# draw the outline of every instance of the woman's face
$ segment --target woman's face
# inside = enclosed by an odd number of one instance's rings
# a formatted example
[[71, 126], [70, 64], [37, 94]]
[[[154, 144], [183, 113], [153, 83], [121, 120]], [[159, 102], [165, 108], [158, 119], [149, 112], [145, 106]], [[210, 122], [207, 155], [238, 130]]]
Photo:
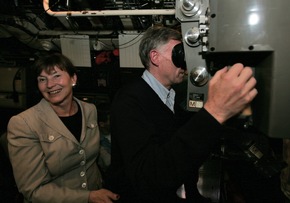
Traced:
[[77, 77], [75, 74], [72, 78], [66, 71], [61, 70], [57, 67], [55, 67], [48, 73], [47, 73], [43, 70], [37, 78], [38, 83], [38, 87], [41, 93], [46, 100], [53, 105], [60, 105], [64, 103], [66, 103], [66, 101], [71, 100], [73, 95], [72, 86], [76, 83]]

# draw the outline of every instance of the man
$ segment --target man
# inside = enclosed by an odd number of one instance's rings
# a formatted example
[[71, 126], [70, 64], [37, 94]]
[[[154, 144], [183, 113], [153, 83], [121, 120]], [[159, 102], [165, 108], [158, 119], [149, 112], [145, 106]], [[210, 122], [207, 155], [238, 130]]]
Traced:
[[175, 92], [171, 87], [182, 82], [184, 77], [185, 67], [176, 67], [172, 60], [172, 51], [175, 46], [181, 43], [182, 36], [179, 32], [165, 27], [151, 27], [145, 33], [140, 43], [140, 57], [145, 69], [143, 76], [134, 83], [123, 88], [115, 95], [111, 113], [112, 159], [111, 167], [106, 180], [107, 188], [121, 195], [119, 202], [131, 203], [156, 202], [161, 203], [194, 202], [194, 197], [187, 197], [186, 201], [179, 198], [175, 192], [185, 183], [193, 182], [196, 191], [197, 172], [199, 168], [218, 144], [220, 135], [223, 130], [223, 123], [243, 110], [254, 98], [257, 94], [255, 87], [256, 81], [253, 77], [251, 68], [238, 64], [233, 65], [231, 69], [225, 68], [218, 71], [209, 83], [208, 98], [203, 108], [184, 122], [185, 118], [184, 113], [178, 105], [174, 103]]

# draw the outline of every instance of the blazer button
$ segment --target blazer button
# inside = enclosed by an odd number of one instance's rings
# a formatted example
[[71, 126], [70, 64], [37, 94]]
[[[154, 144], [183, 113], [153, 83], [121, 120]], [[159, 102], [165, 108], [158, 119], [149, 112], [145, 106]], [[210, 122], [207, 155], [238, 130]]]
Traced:
[[81, 161], [80, 164], [81, 166], [85, 165], [85, 161]]
[[85, 172], [83, 171], [81, 171], [80, 174], [81, 177], [84, 177], [85, 176]]
[[80, 155], [84, 154], [84, 150], [82, 148], [79, 152]]
[[50, 140], [48, 141], [53, 141], [54, 140], [54, 136], [53, 135], [49, 135], [48, 139]]
[[86, 183], [82, 183], [81, 187], [84, 188], [86, 188], [87, 184]]

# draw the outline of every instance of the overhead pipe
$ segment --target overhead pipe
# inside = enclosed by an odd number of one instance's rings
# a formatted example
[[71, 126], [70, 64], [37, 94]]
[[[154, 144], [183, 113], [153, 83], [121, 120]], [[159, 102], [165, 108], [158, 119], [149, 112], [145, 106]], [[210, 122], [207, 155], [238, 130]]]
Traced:
[[43, 6], [46, 13], [52, 16], [60, 16], [79, 17], [98, 16], [120, 16], [125, 15], [123, 16], [128, 16], [139, 15], [137, 16], [144, 15], [174, 15], [175, 13], [175, 9], [148, 9], [120, 10], [93, 10], [73, 11], [52, 11], [49, 6], [49, 0], [43, 0]]

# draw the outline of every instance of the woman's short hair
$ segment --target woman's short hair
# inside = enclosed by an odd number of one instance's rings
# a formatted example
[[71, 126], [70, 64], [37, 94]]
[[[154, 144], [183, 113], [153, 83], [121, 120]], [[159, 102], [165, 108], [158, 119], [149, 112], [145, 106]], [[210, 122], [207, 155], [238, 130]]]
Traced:
[[76, 70], [73, 64], [70, 59], [62, 54], [57, 52], [58, 53], [50, 53], [40, 56], [37, 60], [34, 65], [36, 76], [39, 76], [43, 70], [44, 71], [48, 73], [50, 73], [56, 67], [60, 69], [61, 70], [65, 71], [72, 77], [76, 74]]

